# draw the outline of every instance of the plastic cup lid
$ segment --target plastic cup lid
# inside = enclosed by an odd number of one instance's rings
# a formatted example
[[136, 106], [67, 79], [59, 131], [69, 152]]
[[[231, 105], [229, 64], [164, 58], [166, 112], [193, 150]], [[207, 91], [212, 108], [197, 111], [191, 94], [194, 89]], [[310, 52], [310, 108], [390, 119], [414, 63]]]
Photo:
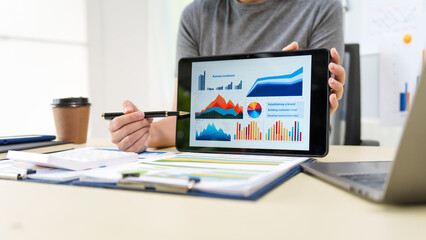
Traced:
[[85, 106], [89, 106], [91, 105], [88, 100], [88, 98], [80, 97], [76, 98], [66, 98], [54, 99], [52, 105], [54, 107], [76, 107]]

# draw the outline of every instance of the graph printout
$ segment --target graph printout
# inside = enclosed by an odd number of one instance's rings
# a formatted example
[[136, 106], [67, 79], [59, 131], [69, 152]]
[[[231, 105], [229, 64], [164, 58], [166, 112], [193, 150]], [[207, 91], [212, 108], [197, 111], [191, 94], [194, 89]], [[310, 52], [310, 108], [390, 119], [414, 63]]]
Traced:
[[298, 150], [308, 151], [309, 147], [311, 86], [311, 68], [312, 58], [309, 54], [304, 56], [291, 56], [235, 60], [193, 62], [192, 67], [192, 80], [190, 128], [190, 146], [200, 147], [242, 148], [263, 149]]

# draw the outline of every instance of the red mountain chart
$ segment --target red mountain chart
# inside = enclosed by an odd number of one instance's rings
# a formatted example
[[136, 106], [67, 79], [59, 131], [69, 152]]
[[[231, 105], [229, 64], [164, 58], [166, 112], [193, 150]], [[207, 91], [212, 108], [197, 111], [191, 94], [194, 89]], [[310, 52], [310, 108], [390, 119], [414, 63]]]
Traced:
[[243, 119], [243, 107], [238, 104], [238, 102], [235, 106], [234, 104], [230, 99], [227, 103], [225, 100], [221, 95], [218, 95], [215, 100], [210, 103], [207, 107], [199, 112], [195, 112], [195, 118], [198, 119]]

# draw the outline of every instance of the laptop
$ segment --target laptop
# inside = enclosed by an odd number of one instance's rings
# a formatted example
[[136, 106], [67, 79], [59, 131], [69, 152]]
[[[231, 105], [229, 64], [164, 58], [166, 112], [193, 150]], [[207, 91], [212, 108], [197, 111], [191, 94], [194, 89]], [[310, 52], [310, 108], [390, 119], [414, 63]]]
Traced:
[[302, 165], [304, 171], [326, 181], [343, 188], [364, 198], [377, 202], [392, 204], [413, 204], [426, 203], [426, 106], [426, 69], [422, 74], [413, 103], [404, 127], [404, 131], [399, 144], [395, 157], [393, 161], [359, 162], [306, 163]]

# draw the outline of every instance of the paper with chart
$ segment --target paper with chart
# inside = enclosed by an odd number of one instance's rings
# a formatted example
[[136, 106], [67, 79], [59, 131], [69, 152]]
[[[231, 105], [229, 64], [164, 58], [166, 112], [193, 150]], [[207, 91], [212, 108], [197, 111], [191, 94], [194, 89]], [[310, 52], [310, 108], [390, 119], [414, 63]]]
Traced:
[[190, 178], [196, 178], [201, 180], [192, 189], [213, 193], [247, 196], [253, 193], [284, 174], [299, 164], [307, 160], [307, 158], [277, 157], [271, 156], [241, 155], [215, 154], [183, 153], [179, 153], [171, 157], [170, 156], [160, 159], [148, 159], [144, 161], [118, 166], [101, 169], [91, 170], [79, 178], [84, 182], [92, 182], [115, 183], [121, 179], [122, 174], [140, 174], [137, 178], [133, 177], [132, 181], [154, 181], [160, 184], [180, 184]]
[[387, 126], [399, 126], [403, 125], [414, 98], [424, 63], [426, 42], [413, 39], [409, 44], [403, 42], [398, 35], [394, 35], [392, 39], [387, 39], [383, 43], [380, 56], [380, 116], [382, 125]]

